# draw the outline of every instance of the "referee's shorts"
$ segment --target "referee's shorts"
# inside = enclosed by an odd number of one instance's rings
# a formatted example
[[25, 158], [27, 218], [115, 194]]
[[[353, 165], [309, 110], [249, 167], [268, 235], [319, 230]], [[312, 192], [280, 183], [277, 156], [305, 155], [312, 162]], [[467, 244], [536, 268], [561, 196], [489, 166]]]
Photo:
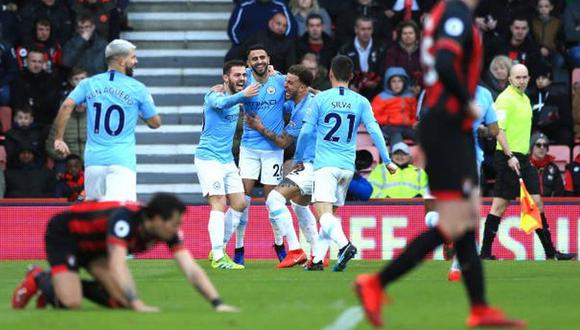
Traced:
[[[508, 200], [512, 200], [519, 196], [520, 190], [519, 179], [515, 171], [510, 168], [508, 164], [508, 158], [502, 151], [496, 150], [494, 157], [494, 168], [496, 172], [496, 180], [494, 190], [494, 196]], [[512, 153], [518, 159], [520, 166], [520, 173], [528, 191], [532, 195], [540, 195], [539, 182], [539, 177], [537, 171], [532, 165], [528, 156], [520, 153]]]

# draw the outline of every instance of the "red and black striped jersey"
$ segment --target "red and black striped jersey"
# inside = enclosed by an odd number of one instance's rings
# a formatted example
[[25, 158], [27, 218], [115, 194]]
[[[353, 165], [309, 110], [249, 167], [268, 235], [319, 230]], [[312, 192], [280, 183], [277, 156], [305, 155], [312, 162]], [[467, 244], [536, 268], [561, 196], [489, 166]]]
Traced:
[[143, 220], [139, 215], [140, 205], [133, 203], [107, 202], [87, 202], [74, 205], [67, 211], [53, 218], [51, 222], [57, 221], [56, 227], [60, 228], [61, 235], [69, 235], [76, 241], [79, 253], [94, 254], [105, 254], [107, 250], [107, 245], [112, 244], [122, 245], [128, 249], [129, 253], [137, 253], [147, 251], [160, 242], [165, 242], [172, 252], [183, 248], [183, 242], [181, 232], [177, 234], [169, 240], [165, 241], [151, 235], [145, 231]]
[[[425, 107], [437, 111], [444, 111], [450, 114], [463, 114], [469, 101], [473, 99], [477, 83], [480, 75], [482, 58], [482, 51], [481, 38], [477, 27], [473, 24], [471, 11], [463, 1], [457, 0], [453, 1], [441, 1], [432, 11], [426, 21], [422, 39], [421, 52], [422, 62], [424, 69], [424, 83], [426, 87]], [[453, 68], [448, 72], [442, 72], [437, 68], [442, 67], [437, 61], [448, 58], [453, 64], [445, 67]], [[452, 55], [448, 57], [439, 56], [441, 52]]]

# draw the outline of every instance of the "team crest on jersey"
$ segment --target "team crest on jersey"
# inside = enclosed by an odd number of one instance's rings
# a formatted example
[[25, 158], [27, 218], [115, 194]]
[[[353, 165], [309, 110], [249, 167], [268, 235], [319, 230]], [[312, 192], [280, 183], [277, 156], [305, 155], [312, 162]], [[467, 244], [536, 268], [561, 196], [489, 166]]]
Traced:
[[459, 18], [453, 17], [447, 20], [444, 25], [444, 29], [447, 34], [454, 37], [460, 36], [464, 29], [464, 24]]
[[213, 186], [214, 190], [219, 190], [221, 187], [221, 183], [219, 181], [215, 181], [212, 186]]
[[115, 224], [114, 228], [114, 232], [118, 237], [122, 238], [126, 237], [129, 233], [130, 229], [128, 222], [124, 220], [120, 220]]
[[269, 86], [266, 91], [267, 91], [268, 94], [273, 95], [276, 91], [276, 90], [273, 86]]
[[73, 255], [69, 255], [67, 258], [67, 262], [70, 267], [75, 267], [76, 265], [76, 257]]
[[27, 50], [25, 48], [21, 48], [19, 51], [19, 56], [22, 57], [26, 57], [27, 55]]

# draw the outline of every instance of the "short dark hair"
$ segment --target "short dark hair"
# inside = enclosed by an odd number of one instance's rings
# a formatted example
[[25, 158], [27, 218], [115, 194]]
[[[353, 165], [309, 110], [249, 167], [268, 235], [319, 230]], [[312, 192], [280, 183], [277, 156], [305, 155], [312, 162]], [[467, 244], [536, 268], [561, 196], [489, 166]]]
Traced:
[[52, 27], [52, 24], [50, 20], [46, 17], [41, 17], [36, 20], [34, 25], [35, 27], [39, 25], [43, 26], [47, 26]]
[[412, 27], [415, 33], [417, 41], [418, 40], [420, 31], [418, 25], [412, 20], [406, 20], [408, 21], [403, 21], [398, 24], [397, 27], [397, 39], [400, 40], [403, 28]]
[[76, 160], [81, 161], [81, 159], [79, 155], [75, 154], [69, 154], [65, 159], [64, 158], [65, 162], [67, 162], [71, 160]]
[[228, 75], [233, 67], [241, 66], [245, 68], [246, 67], [246, 63], [241, 60], [232, 60], [225, 62], [223, 66], [223, 73], [224, 75]]
[[86, 73], [88, 76], [88, 72], [85, 68], [77, 66], [74, 66], [69, 72], [67, 76], [67, 78], [71, 78], [76, 75], [83, 73]]
[[306, 22], [306, 26], [308, 26], [310, 20], [313, 19], [320, 19], [322, 24], [324, 24], [324, 20], [322, 16], [320, 14], [316, 13], [312, 13], [308, 15], [305, 22]]
[[150, 219], [157, 215], [158, 215], [165, 221], [169, 220], [176, 210], [179, 214], [183, 214], [185, 212], [186, 208], [185, 204], [173, 194], [167, 193], [156, 193], [142, 210], [142, 211], [147, 218]]
[[89, 21], [93, 24], [95, 24], [95, 21], [93, 17], [86, 15], [79, 15], [76, 19], [76, 24], [78, 24], [84, 22]]
[[266, 48], [263, 44], [255, 44], [248, 47], [248, 48], [246, 52], [246, 60], [249, 56], [250, 52], [254, 51], [255, 50], [264, 50], [268, 55], [268, 51]]
[[373, 19], [370, 17], [366, 15], [362, 15], [357, 17], [355, 22], [355, 26], [358, 25], [359, 21], [364, 22], [369, 22], [373, 23]]
[[287, 74], [292, 74], [298, 77], [299, 81], [308, 87], [311, 86], [313, 80], [313, 76], [310, 70], [309, 70], [305, 67], [303, 65], [297, 64], [292, 66], [288, 69]]
[[27, 104], [21, 104], [14, 107], [14, 116], [19, 112], [26, 114], [30, 114], [30, 115], [34, 116], [34, 112], [32, 108]]
[[349, 82], [352, 76], [354, 69], [354, 65], [352, 61], [348, 56], [342, 55], [338, 55], [333, 58], [331, 65], [331, 71], [337, 81], [345, 82]]
[[515, 15], [510, 21], [510, 26], [516, 21], [525, 21], [530, 27], [530, 23], [527, 17], [523, 15], [519, 14], [520, 15]]

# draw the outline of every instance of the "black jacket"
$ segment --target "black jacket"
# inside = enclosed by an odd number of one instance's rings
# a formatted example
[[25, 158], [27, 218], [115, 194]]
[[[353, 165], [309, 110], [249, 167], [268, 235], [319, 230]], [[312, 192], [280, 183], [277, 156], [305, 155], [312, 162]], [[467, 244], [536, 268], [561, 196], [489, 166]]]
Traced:
[[327, 34], [323, 32], [322, 36], [323, 42], [323, 46], [318, 54], [310, 49], [309, 38], [308, 32], [305, 32], [302, 37], [301, 37], [296, 40], [296, 58], [299, 62], [306, 53], [316, 53], [319, 58], [319, 64], [329, 69], [333, 57], [336, 56], [338, 50], [334, 42], [331, 37]]
[[[375, 75], [379, 82], [374, 89], [359, 89], [359, 93], [370, 99], [380, 92], [383, 86], [381, 82], [384, 72], [384, 66], [383, 62], [386, 54], [386, 49], [380, 41], [374, 39], [369, 54], [368, 63], [369, 67], [367, 75], [372, 72]], [[350, 57], [354, 64], [354, 77], [350, 84], [355, 85], [366, 75], [361, 70], [359, 59], [359, 54], [355, 46], [353, 38], [350, 42], [342, 46], [338, 53]]]
[[51, 23], [52, 28], [51, 33], [61, 45], [71, 37], [73, 29], [72, 19], [69, 11], [63, 0], [56, 0], [54, 6], [48, 6], [40, 0], [28, 1], [28, 4], [23, 7], [20, 13], [21, 29], [20, 36], [27, 36], [32, 35], [35, 27], [34, 24], [40, 17], [47, 17]]
[[42, 70], [38, 75], [26, 70], [21, 72], [19, 76], [14, 80], [11, 91], [12, 95], [12, 101], [13, 107], [17, 107], [21, 105], [28, 105], [34, 110], [35, 123], [46, 126], [51, 125], [58, 111], [59, 105], [59, 96], [60, 84], [55, 80], [53, 76]]

